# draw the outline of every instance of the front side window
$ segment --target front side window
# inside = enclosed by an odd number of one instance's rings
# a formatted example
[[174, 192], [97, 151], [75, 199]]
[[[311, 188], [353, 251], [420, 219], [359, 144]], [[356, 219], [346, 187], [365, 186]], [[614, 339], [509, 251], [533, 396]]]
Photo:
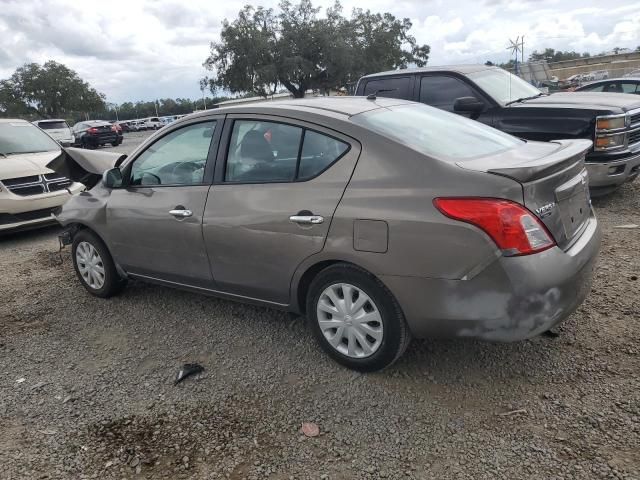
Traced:
[[60, 150], [60, 145], [33, 124], [25, 122], [9, 122], [0, 122], [0, 164], [3, 159], [1, 155], [5, 155], [42, 152]]
[[270, 121], [254, 120], [235, 120], [233, 127], [226, 165], [225, 182], [287, 182], [308, 180], [320, 174], [347, 152], [349, 148], [348, 144], [327, 135], [300, 127]]
[[606, 85], [607, 84], [598, 84], [600, 85], [588, 86], [580, 89], [580, 91], [581, 91], [602, 92]]
[[363, 94], [365, 96], [378, 92], [376, 95], [382, 97], [404, 99], [410, 99], [410, 94], [409, 90], [410, 86], [410, 77], [390, 77], [392, 78], [380, 79], [372, 79], [367, 81]]
[[420, 102], [448, 111], [453, 111], [453, 106], [456, 99], [463, 97], [477, 97], [472, 88], [458, 78], [447, 76], [435, 76], [423, 76], [420, 83]]
[[151, 145], [139, 156], [133, 161], [130, 177], [130, 185], [186, 185], [199, 184], [203, 182], [205, 168], [216, 122], [210, 121], [187, 126], [167, 134]]
[[470, 79], [489, 95], [495, 99], [498, 103], [505, 104], [522, 98], [526, 98], [540, 95], [542, 92], [532, 85], [520, 78], [500, 68], [489, 69], [467, 74]]
[[524, 142], [510, 135], [478, 122], [438, 109], [420, 104], [409, 104], [378, 109], [351, 116], [352, 121], [364, 127], [388, 137], [399, 143], [426, 155], [447, 161], [455, 162], [466, 159], [494, 154], [521, 146]]
[[622, 82], [621, 86], [623, 94], [624, 93], [640, 93], [640, 90], [638, 90], [638, 84], [629, 82]]

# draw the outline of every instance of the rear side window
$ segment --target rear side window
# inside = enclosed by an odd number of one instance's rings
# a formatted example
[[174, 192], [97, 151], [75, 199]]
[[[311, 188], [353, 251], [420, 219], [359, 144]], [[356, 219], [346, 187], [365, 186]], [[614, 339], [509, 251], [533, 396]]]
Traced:
[[349, 145], [333, 138], [313, 131], [306, 131], [305, 133], [299, 168], [298, 179], [307, 179], [313, 177], [322, 171], [343, 155], [348, 150]]
[[296, 126], [269, 121], [255, 120], [235, 120], [228, 152], [225, 175], [225, 181], [230, 182], [250, 183], [287, 182], [307, 180], [319, 174], [342, 156], [349, 148], [348, 144], [323, 134]]
[[580, 89], [580, 91], [587, 91], [598, 92], [602, 92], [606, 84], [602, 84], [598, 85], [585, 87]]
[[640, 93], [640, 92], [637, 87], [639, 86], [635, 83], [627, 82], [623, 82], [621, 85], [623, 93]]
[[376, 96], [391, 98], [408, 99], [411, 97], [410, 92], [410, 77], [390, 77], [392, 78], [378, 79], [372, 79], [367, 81], [363, 94], [364, 96], [378, 92]]
[[39, 122], [38, 125], [41, 129], [45, 130], [54, 129], [64, 129], [68, 128], [68, 125], [63, 121], [58, 121], [54, 122]]
[[521, 146], [524, 142], [512, 136], [478, 122], [438, 109], [419, 104], [407, 104], [368, 111], [351, 117], [353, 122], [390, 138], [399, 143], [428, 156], [452, 162], [494, 154]]
[[419, 101], [426, 104], [448, 111], [453, 111], [453, 107], [455, 100], [461, 97], [478, 97], [471, 87], [461, 80], [457, 78], [449, 76], [426, 76], [421, 78]]

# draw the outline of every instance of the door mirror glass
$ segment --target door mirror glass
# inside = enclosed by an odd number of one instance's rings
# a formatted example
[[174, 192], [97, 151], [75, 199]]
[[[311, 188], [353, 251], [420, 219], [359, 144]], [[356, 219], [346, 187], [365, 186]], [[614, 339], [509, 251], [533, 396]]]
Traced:
[[103, 173], [103, 184], [108, 188], [113, 189], [122, 187], [123, 182], [123, 178], [122, 173], [119, 168], [113, 168], [108, 170]]
[[455, 100], [454, 105], [454, 112], [464, 112], [477, 113], [483, 110], [485, 104], [474, 97], [460, 97]]

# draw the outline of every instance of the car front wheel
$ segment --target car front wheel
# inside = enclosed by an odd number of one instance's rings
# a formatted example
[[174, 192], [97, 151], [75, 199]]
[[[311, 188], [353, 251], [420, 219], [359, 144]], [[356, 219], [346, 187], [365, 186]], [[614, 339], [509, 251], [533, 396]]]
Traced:
[[319, 273], [311, 284], [308, 295], [306, 309], [311, 328], [320, 346], [335, 360], [348, 368], [365, 372], [380, 370], [394, 363], [404, 352], [410, 341], [410, 333], [400, 307], [391, 293], [378, 279], [362, 269], [346, 264], [339, 264], [330, 267]]
[[127, 283], [118, 273], [113, 260], [107, 248], [100, 238], [89, 230], [82, 230], [74, 236], [72, 247], [72, 257], [75, 271], [81, 283], [89, 293], [98, 297], [107, 298], [119, 292]]

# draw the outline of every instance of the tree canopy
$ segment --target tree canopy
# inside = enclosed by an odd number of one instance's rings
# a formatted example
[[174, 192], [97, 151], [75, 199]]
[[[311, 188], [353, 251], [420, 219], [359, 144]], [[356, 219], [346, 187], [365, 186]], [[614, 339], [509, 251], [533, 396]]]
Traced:
[[212, 72], [212, 78], [205, 78], [202, 85], [208, 85], [212, 92], [221, 89], [237, 93], [251, 92], [263, 96], [271, 95], [283, 86], [296, 97], [302, 97], [308, 89], [326, 90], [343, 87], [355, 82], [362, 75], [382, 70], [405, 68], [410, 65], [426, 66], [430, 51], [429, 45], [418, 45], [414, 37], [409, 34], [412, 25], [409, 19], [398, 19], [389, 13], [372, 13], [368, 10], [354, 9], [350, 19], [343, 16], [341, 4], [337, 0], [333, 7], [326, 9], [326, 16], [319, 16], [320, 9], [313, 6], [310, 0], [302, 0], [297, 4], [282, 0], [277, 11], [261, 7], [245, 6], [234, 21], [224, 20], [220, 41], [211, 43], [211, 53], [203, 65]]
[[540, 61], [545, 60], [550, 63], [568, 60], [573, 60], [581, 58], [587, 58], [591, 56], [589, 52], [580, 53], [573, 51], [563, 51], [559, 50], [557, 51], [552, 48], [546, 48], [543, 52], [534, 51], [529, 57], [529, 61]]
[[42, 66], [36, 63], [29, 63], [17, 69], [10, 78], [0, 81], [0, 111], [6, 115], [16, 115], [35, 114], [43, 118], [62, 117], [76, 111], [88, 111], [104, 109], [104, 95], [98, 92], [86, 82], [81, 79], [76, 72], [61, 64], [54, 61], [48, 61]]

